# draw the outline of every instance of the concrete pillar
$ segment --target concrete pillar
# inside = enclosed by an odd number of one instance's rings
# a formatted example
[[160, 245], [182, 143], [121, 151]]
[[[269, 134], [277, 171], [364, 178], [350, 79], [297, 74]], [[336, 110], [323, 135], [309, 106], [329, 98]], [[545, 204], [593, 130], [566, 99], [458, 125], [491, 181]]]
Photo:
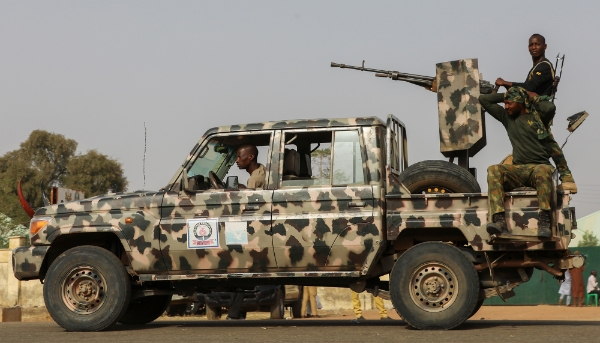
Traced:
[[[7, 272], [8, 270], [7, 281], [7, 303], [13, 306], [19, 305], [20, 297], [21, 286], [21, 282], [14, 277], [14, 273], [12, 261], [12, 255], [8, 264]], [[9, 238], [9, 249], [14, 249], [18, 247], [26, 245], [26, 237], [20, 236], [13, 236]], [[20, 307], [19, 312], [20, 314]]]
[[21, 307], [19, 306], [14, 307], [3, 308], [2, 311], [2, 322], [18, 322], [22, 321], [22, 314]]
[[12, 236], [10, 237], [9, 238], [9, 249], [15, 249], [19, 247], [24, 246], [26, 245], [27, 239], [25, 236]]

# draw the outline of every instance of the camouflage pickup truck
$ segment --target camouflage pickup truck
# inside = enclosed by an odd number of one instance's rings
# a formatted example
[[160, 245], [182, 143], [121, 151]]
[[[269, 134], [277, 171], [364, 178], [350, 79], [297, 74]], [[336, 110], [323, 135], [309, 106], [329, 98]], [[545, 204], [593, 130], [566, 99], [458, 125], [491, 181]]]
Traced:
[[[164, 188], [159, 190], [105, 195], [37, 209], [30, 223], [31, 246], [13, 250], [14, 275], [20, 280], [43, 280], [45, 305], [54, 320], [65, 329], [75, 331], [103, 330], [118, 322], [125, 324], [145, 324], [162, 315], [173, 294], [187, 295], [270, 284], [285, 284], [348, 287], [356, 291], [389, 290], [395, 309], [409, 325], [421, 329], [448, 329], [460, 325], [476, 312], [486, 298], [496, 296], [511, 297], [514, 288], [529, 279], [535, 267], [561, 278], [564, 270], [583, 263], [582, 259], [569, 255], [567, 248], [576, 224], [568, 192], [555, 192], [552, 238], [537, 238], [537, 200], [535, 191], [523, 190], [506, 193], [506, 217], [511, 235], [490, 237], [485, 228], [488, 218], [488, 199], [469, 170], [447, 161], [424, 161], [408, 166], [406, 130], [402, 122], [390, 115], [386, 122], [374, 117], [286, 121], [219, 127], [207, 131]], [[262, 189], [241, 188], [245, 176], [233, 168], [238, 147], [250, 144], [257, 146], [259, 162], [265, 166], [266, 180]], [[390, 274], [390, 282], [380, 282], [380, 276]]]

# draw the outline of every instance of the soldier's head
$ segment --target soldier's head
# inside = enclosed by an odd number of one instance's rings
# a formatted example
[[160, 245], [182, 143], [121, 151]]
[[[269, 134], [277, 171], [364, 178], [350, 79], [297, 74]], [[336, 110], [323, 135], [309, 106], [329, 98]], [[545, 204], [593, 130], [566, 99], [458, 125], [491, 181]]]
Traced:
[[243, 145], [238, 148], [237, 152], [236, 163], [239, 169], [247, 169], [253, 162], [256, 163], [257, 161], [258, 151], [256, 146], [252, 145]]
[[524, 113], [526, 108], [526, 102], [528, 98], [527, 92], [523, 88], [519, 87], [511, 87], [504, 95], [504, 100], [505, 108], [509, 115], [513, 116], [514, 115], [518, 115]]
[[591, 272], [591, 276], [592, 275], [596, 277], [597, 275], [597, 274], [595, 270], [592, 270]]
[[545, 40], [545, 38], [540, 34], [535, 33], [529, 38], [529, 42], [528, 46], [531, 56], [535, 58], [540, 57], [544, 57], [545, 55], [545, 51], [547, 47]]

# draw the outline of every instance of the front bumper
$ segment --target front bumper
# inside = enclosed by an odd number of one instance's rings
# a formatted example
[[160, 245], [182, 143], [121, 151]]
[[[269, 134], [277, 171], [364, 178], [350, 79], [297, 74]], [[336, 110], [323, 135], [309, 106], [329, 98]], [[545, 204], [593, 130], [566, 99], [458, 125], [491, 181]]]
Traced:
[[14, 275], [18, 280], [24, 280], [39, 279], [40, 272], [44, 258], [50, 246], [25, 246], [23, 247], [18, 247], [12, 251], [12, 263]]

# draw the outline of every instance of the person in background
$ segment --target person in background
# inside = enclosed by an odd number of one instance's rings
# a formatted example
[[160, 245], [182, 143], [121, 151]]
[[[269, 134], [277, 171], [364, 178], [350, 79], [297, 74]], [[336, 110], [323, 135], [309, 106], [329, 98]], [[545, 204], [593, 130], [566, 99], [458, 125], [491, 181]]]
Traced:
[[565, 276], [564, 280], [560, 281], [559, 280], [560, 287], [558, 292], [560, 296], [558, 303], [559, 308], [562, 304], [563, 299], [566, 295], [566, 306], [570, 306], [571, 298], [571, 276], [569, 270], [565, 271]]
[[301, 314], [302, 318], [307, 318], [307, 304], [310, 300], [310, 307], [312, 312], [311, 317], [319, 317], [317, 314], [317, 304], [316, 300], [317, 292], [317, 286], [303, 286], [303, 297], [302, 301]]
[[[359, 293], [352, 291], [352, 301], [353, 309], [357, 318], [351, 321], [354, 323], [360, 323], [366, 321], [366, 319], [362, 314], [362, 306], [359, 297]], [[375, 305], [379, 312], [380, 318], [382, 320], [392, 320], [387, 314], [387, 312], [385, 308], [383, 298], [376, 296], [374, 299]]]
[[[584, 291], [583, 276], [584, 266], [577, 268], [573, 268], [569, 270], [571, 278], [571, 292], [574, 302], [574, 306], [583, 306], [584, 296]], [[581, 255], [580, 251], [575, 251], [574, 255]]]
[[597, 275], [596, 271], [592, 270], [587, 282], [587, 289], [586, 289], [588, 294], [595, 294], [600, 296], [600, 290], [598, 286]]

